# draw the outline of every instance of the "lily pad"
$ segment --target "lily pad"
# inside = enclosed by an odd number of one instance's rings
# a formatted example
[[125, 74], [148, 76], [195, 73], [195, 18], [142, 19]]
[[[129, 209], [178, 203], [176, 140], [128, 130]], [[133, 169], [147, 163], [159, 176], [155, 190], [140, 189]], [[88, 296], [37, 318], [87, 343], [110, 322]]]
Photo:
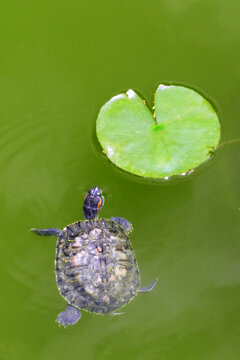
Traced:
[[155, 109], [153, 114], [144, 102], [132, 89], [113, 97], [102, 107], [98, 115], [96, 129], [98, 139], [109, 159], [120, 168], [137, 175], [153, 178], [162, 178], [187, 173], [207, 160], [216, 148], [220, 139], [220, 124], [216, 113], [208, 101], [196, 92], [185, 87], [159, 85], [155, 95]]

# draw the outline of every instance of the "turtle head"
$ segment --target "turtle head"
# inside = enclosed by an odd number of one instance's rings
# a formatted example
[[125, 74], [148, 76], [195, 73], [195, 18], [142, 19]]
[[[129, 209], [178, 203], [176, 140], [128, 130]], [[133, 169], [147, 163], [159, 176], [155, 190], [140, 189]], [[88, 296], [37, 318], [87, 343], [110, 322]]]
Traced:
[[98, 218], [98, 213], [101, 209], [104, 203], [104, 198], [102, 194], [102, 190], [98, 187], [97, 186], [95, 187], [90, 189], [85, 196], [84, 200], [83, 209], [84, 216], [85, 220], [89, 220]]

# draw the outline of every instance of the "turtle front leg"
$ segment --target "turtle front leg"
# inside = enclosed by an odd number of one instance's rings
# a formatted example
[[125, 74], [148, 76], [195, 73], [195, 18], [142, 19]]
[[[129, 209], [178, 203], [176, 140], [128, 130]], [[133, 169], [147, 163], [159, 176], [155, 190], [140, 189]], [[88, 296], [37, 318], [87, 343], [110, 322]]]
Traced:
[[56, 236], [58, 237], [62, 230], [54, 228], [48, 229], [43, 229], [41, 230], [36, 228], [33, 228], [29, 230], [41, 236]]
[[132, 231], [133, 229], [133, 227], [131, 223], [125, 219], [121, 217], [111, 217], [110, 219], [116, 222], [122, 226], [127, 233]]
[[140, 287], [138, 291], [139, 292], [148, 292], [152, 290], [155, 286], [157, 282], [157, 279], [155, 279], [152, 283], [145, 287]]
[[81, 317], [81, 313], [78, 309], [71, 305], [67, 305], [66, 309], [65, 311], [60, 313], [57, 318], [57, 322], [61, 325], [66, 326], [75, 324]]

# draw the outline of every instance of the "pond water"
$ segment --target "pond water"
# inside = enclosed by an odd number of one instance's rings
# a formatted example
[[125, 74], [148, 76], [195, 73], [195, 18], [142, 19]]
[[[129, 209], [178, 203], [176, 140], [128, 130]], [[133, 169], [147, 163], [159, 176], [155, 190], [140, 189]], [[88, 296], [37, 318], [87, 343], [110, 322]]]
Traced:
[[[240, 137], [240, 95], [239, 3], [234, 0], [190, 0], [76, 1], [15, 0], [1, 4], [0, 19], [1, 34], [0, 43], [0, 164], [0, 206], [1, 220], [0, 243], [0, 314], [0, 360], [40, 359], [55, 360], [67, 359], [102, 360], [112, 359], [163, 360], [234, 360], [240, 357], [239, 333], [240, 327], [240, 258], [240, 169], [239, 165]], [[102, 153], [95, 134], [95, 124], [99, 108], [114, 95], [131, 88], [144, 96], [150, 106], [152, 102], [152, 95], [158, 84], [172, 82], [197, 89], [212, 102], [219, 115], [222, 127], [222, 146], [211, 161], [189, 176], [164, 183], [157, 183], [132, 176], [116, 168]], [[122, 316], [100, 316], [84, 313], [81, 320], [73, 327], [60, 328], [55, 321], [57, 315], [66, 306], [56, 287], [54, 271], [55, 238], [38, 238], [28, 231], [31, 227], [60, 227], [82, 218], [82, 203], [85, 192], [96, 184], [104, 190], [105, 205], [101, 212], [103, 217], [124, 216], [135, 226], [131, 239], [139, 265], [143, 286], [158, 277], [158, 284], [151, 293], [138, 295], [125, 309]]]

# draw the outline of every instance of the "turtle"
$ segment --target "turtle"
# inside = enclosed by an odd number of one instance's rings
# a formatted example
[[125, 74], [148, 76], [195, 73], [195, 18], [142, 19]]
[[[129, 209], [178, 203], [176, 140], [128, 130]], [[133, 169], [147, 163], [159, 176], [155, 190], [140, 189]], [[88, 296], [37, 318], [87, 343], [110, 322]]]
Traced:
[[67, 302], [66, 309], [58, 315], [57, 322], [64, 327], [75, 324], [81, 317], [81, 309], [92, 313], [117, 315], [122, 314], [117, 311], [132, 300], [139, 292], [148, 292], [152, 290], [156, 283], [156, 279], [146, 287], [140, 287], [140, 275], [134, 252], [129, 239], [128, 235], [133, 228], [130, 222], [121, 217], [111, 217], [110, 219], [98, 218], [99, 212], [102, 208], [104, 203], [104, 198], [101, 190], [97, 185], [89, 190], [85, 196], [83, 207], [84, 220], [78, 221], [66, 226], [63, 230], [55, 228], [44, 229], [32, 228], [31, 231], [39, 235], [46, 236], [57, 236], [55, 263], [56, 282], [60, 293]]

